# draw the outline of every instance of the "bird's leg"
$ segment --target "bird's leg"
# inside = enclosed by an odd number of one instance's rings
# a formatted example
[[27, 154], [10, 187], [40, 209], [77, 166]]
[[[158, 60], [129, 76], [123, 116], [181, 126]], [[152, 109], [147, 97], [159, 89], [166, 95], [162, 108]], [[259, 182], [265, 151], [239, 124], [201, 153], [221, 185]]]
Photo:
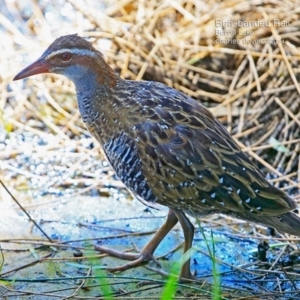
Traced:
[[[185, 241], [184, 252], [185, 254], [190, 248], [191, 250], [194, 234], [194, 227], [193, 225], [186, 216], [183, 211], [177, 209], [173, 209], [173, 211], [181, 225], [183, 229], [184, 237]], [[186, 262], [182, 265], [180, 276], [181, 279], [194, 279], [194, 277], [191, 273], [190, 268], [190, 258], [188, 258]]]
[[[111, 249], [97, 245], [94, 246], [96, 250], [122, 259], [132, 260], [132, 261], [123, 265], [117, 267], [111, 268], [106, 269], [113, 272], [116, 271], [120, 271], [128, 269], [137, 266], [143, 262], [151, 260], [155, 260], [153, 254], [156, 249], [160, 243], [164, 238], [176, 224], [178, 221], [177, 215], [170, 209], [169, 210], [166, 221], [164, 223], [158, 230], [150, 241], [143, 248], [140, 253], [128, 253]], [[179, 212], [178, 214], [182, 220], [184, 219]], [[185, 215], [182, 216], [186, 218]]]

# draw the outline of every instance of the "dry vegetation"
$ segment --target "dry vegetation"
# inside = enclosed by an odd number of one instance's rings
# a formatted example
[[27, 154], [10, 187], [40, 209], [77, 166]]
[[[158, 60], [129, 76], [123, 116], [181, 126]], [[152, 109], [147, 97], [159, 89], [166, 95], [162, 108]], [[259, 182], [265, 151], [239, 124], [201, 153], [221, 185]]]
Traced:
[[[92, 39], [98, 48], [103, 51], [108, 62], [124, 78], [128, 79], [161, 81], [195, 98], [211, 109], [270, 180], [300, 201], [300, 88], [299, 84], [300, 72], [299, 64], [300, 56], [300, 1], [255, 1], [138, 1], [122, 0], [100, 6], [97, 1], [81, 1], [77, 0], [49, 1], [24, 3], [6, 1], [0, 5], [0, 87], [0, 161], [1, 178], [17, 195], [29, 198], [52, 192], [56, 197], [84, 193], [96, 187], [110, 186], [123, 187], [113, 176], [109, 167], [102, 163], [103, 158], [98, 147], [90, 137], [81, 121], [77, 108], [73, 85], [63, 77], [49, 75], [12, 83], [12, 77], [23, 67], [34, 60], [59, 35], [77, 32]], [[296, 250], [298, 239], [284, 238], [285, 246], [273, 251], [277, 257], [270, 269], [280, 275], [275, 291], [261, 290], [265, 295], [263, 299], [285, 299], [281, 288], [283, 284], [290, 293], [296, 286], [295, 281], [296, 271], [289, 269], [282, 271], [275, 262], [292, 250]], [[212, 228], [233, 231], [235, 236], [243, 236], [241, 223], [227, 217], [214, 216], [209, 223]], [[249, 238], [269, 239], [262, 227], [250, 226]], [[291, 281], [290, 287], [286, 283], [280, 283], [280, 279]], [[39, 176], [44, 176], [44, 182], [40, 180]], [[265, 271], [259, 274], [264, 278]], [[260, 21], [260, 25], [251, 22]]]

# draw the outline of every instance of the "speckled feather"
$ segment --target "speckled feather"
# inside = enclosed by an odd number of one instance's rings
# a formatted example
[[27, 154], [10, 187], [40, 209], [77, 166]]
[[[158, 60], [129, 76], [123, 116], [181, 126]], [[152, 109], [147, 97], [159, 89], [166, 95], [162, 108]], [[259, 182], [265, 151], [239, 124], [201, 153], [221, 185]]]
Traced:
[[[216, 212], [228, 214], [244, 219], [275, 227], [279, 231], [300, 235], [300, 218], [292, 212], [298, 205], [285, 193], [269, 183], [258, 169], [241, 150], [222, 124], [202, 105], [188, 96], [174, 89], [157, 82], [134, 81], [124, 80], [117, 76], [105, 62], [100, 52], [84, 39], [75, 35], [61, 37], [53, 42], [42, 56], [53, 67], [50, 71], [66, 75], [75, 82], [79, 106], [82, 117], [92, 135], [99, 141], [116, 173], [124, 183], [140, 200], [149, 204], [158, 203], [173, 208], [180, 209], [193, 216]], [[74, 49], [70, 63], [60, 61], [61, 49]]]
[[[262, 215], [274, 215], [292, 210], [296, 208], [295, 202], [283, 192], [269, 184], [257, 168], [239, 148], [225, 128], [218, 122], [208, 110], [199, 103], [178, 91], [156, 82], [143, 82], [129, 81], [123, 81], [119, 84], [118, 94], [110, 99], [118, 109], [118, 114], [122, 114], [127, 117], [117, 132], [117, 137], [111, 138], [112, 133], [110, 128], [116, 128], [113, 122], [114, 114], [105, 115], [106, 122], [100, 121], [95, 123], [93, 131], [98, 132], [102, 127], [104, 146], [109, 159], [121, 180], [136, 193], [145, 200], [152, 201], [171, 207], [181, 208], [188, 211], [202, 213], [206, 211], [216, 211], [238, 215], [244, 211]], [[144, 190], [150, 188], [151, 192], [148, 199]], [[103, 128], [103, 123], [107, 124], [108, 128]], [[106, 147], [109, 143], [115, 147]]]

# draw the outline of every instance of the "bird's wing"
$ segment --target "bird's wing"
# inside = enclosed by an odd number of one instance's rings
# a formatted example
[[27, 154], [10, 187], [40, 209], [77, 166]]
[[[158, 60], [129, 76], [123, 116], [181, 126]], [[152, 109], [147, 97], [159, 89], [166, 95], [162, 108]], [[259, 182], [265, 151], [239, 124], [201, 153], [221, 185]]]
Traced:
[[[286, 194], [270, 184], [258, 169], [240, 149], [225, 128], [213, 116], [206, 108], [190, 98], [180, 93], [175, 93], [176, 99], [167, 99], [154, 107], [149, 107], [144, 114], [143, 122], [138, 123], [134, 126], [136, 146], [142, 165], [143, 174], [159, 203], [172, 207], [172, 206], [198, 210], [213, 210], [223, 212], [241, 212], [245, 211], [255, 214], [274, 215], [295, 209], [296, 205]], [[146, 116], [151, 114], [151, 118]]]

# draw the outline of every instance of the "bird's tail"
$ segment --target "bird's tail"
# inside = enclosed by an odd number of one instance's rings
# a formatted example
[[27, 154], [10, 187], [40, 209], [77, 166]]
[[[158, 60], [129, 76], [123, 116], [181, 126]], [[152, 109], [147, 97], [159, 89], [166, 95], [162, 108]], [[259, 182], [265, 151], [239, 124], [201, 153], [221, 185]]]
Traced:
[[274, 228], [277, 230], [282, 233], [287, 233], [293, 235], [300, 236], [300, 217], [294, 213], [292, 212], [288, 212], [281, 215], [275, 216], [264, 216], [264, 218], [260, 217], [262, 216], [257, 217], [256, 223], [257, 222]]

